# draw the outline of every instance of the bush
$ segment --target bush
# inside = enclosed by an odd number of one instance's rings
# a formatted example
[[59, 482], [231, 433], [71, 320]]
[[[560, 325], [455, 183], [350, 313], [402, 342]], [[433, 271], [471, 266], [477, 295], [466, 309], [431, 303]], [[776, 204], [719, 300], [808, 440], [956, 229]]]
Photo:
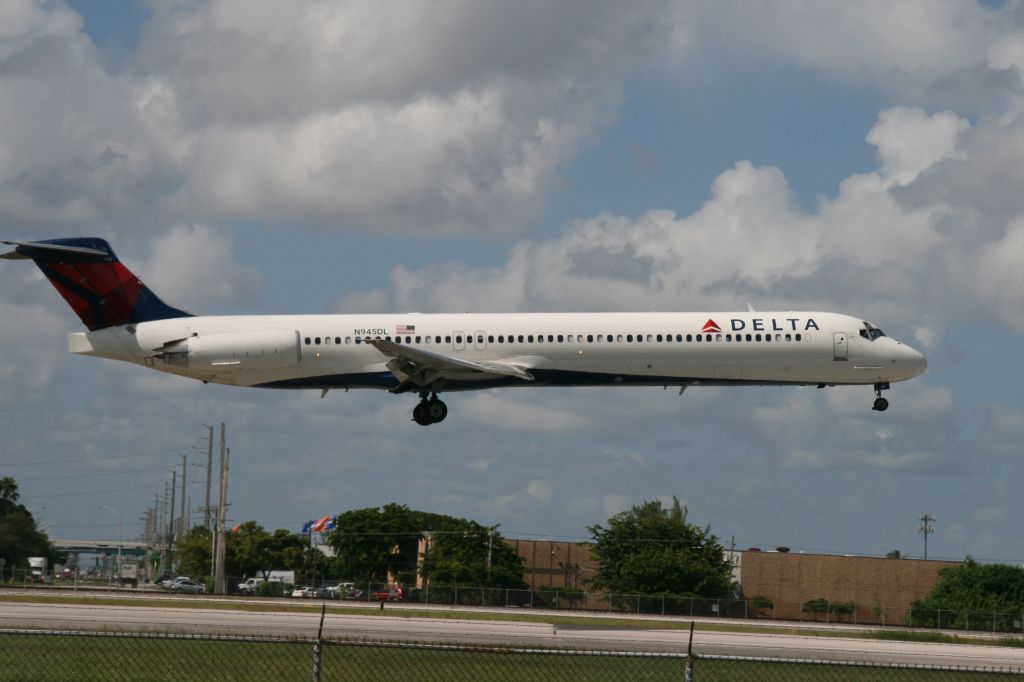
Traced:
[[289, 595], [293, 587], [291, 584], [278, 581], [264, 581], [258, 584], [256, 593], [260, 596], [267, 597], [280, 597]]

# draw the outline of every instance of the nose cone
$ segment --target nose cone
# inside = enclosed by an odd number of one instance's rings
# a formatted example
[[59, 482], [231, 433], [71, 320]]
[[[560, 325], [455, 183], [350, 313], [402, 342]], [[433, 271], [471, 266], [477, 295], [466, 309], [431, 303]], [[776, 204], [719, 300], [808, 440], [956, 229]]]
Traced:
[[901, 374], [905, 374], [907, 378], [915, 377], [923, 373], [927, 368], [927, 360], [922, 353], [905, 344], [900, 343], [896, 350], [894, 357], [895, 365], [900, 370]]

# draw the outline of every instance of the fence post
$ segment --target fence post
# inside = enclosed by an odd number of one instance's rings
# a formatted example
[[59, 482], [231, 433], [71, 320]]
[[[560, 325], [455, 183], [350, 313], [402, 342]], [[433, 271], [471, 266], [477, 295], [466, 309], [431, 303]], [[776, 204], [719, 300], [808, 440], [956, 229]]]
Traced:
[[665, 614], [665, 597], [666, 596], [662, 595], [661, 600], [661, 615], [664, 616]]
[[321, 676], [322, 646], [322, 638], [323, 626], [326, 608], [326, 604], [322, 604], [322, 609], [320, 622], [316, 640], [315, 639], [313, 650], [313, 673], [312, 678], [313, 682], [320, 682]]
[[636, 611], [639, 615], [640, 611], [640, 596], [639, 593], [636, 597], [637, 610]]
[[509, 588], [505, 588], [506, 597], [505, 602], [505, 607], [508, 608], [509, 606]]
[[689, 617], [691, 617], [692, 619], [693, 613], [693, 598], [692, 595], [689, 599]]

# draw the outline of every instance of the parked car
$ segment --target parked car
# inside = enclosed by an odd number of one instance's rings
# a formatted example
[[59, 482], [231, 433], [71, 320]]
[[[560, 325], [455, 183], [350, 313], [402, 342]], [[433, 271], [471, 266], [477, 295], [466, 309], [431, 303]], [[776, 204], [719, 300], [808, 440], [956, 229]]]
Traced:
[[405, 590], [400, 586], [394, 586], [386, 589], [373, 592], [372, 595], [373, 599], [377, 601], [384, 601], [393, 602], [402, 601], [405, 596]]
[[169, 588], [171, 592], [193, 594], [202, 594], [206, 592], [205, 586], [189, 579], [178, 579], [173, 582]]
[[326, 586], [321, 586], [313, 590], [313, 598], [320, 599], [330, 599], [334, 598], [333, 593], [331, 588]]
[[161, 578], [160, 584], [163, 588], [167, 589], [171, 589], [172, 585], [177, 582], [184, 581], [190, 581], [191, 579], [187, 576], [182, 576], [172, 577], [168, 575]]
[[260, 584], [265, 581], [261, 578], [249, 578], [249, 579], [237, 585], [236, 589], [240, 594], [253, 595], [258, 593]]
[[336, 585], [327, 587], [330, 594], [329, 598], [338, 599], [359, 599], [363, 597], [365, 593], [361, 590], [355, 587], [354, 583], [348, 582], [343, 582]]
[[302, 586], [300, 587], [295, 587], [291, 594], [291, 597], [296, 598], [312, 598], [314, 594], [313, 588], [308, 586]]

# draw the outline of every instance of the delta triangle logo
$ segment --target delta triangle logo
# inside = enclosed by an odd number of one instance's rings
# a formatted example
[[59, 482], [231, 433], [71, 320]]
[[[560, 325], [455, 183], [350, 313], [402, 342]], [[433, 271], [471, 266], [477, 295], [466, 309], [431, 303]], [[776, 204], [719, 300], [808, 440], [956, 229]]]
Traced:
[[709, 319], [704, 325], [702, 329], [702, 333], [716, 333], [721, 332], [721, 329], [717, 323], [713, 320]]

